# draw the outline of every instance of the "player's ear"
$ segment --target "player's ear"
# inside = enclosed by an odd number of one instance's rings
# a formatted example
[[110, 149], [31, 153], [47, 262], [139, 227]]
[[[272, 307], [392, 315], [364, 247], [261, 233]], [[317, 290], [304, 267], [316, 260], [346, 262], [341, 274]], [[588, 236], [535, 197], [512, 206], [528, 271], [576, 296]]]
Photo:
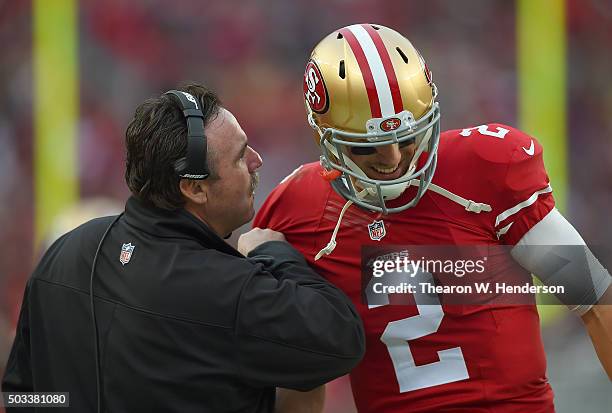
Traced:
[[186, 199], [187, 200], [199, 205], [203, 205], [207, 202], [208, 194], [208, 186], [205, 181], [201, 180], [181, 179], [179, 183], [179, 187], [181, 192]]

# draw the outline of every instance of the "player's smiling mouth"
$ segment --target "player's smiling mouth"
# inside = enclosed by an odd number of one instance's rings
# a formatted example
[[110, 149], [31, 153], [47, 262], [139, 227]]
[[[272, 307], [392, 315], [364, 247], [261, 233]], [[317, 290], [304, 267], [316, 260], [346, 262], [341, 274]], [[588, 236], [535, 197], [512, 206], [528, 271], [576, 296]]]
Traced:
[[399, 167], [399, 165], [395, 166], [397, 167], [385, 168], [377, 167], [373, 167], [377, 172], [385, 174], [390, 174], [397, 170]]
[[398, 166], [393, 167], [389, 167], [385, 168], [380, 166], [371, 166], [370, 168], [372, 172], [370, 178], [385, 180], [390, 180], [399, 178], [403, 173], [401, 164], [396, 165]]

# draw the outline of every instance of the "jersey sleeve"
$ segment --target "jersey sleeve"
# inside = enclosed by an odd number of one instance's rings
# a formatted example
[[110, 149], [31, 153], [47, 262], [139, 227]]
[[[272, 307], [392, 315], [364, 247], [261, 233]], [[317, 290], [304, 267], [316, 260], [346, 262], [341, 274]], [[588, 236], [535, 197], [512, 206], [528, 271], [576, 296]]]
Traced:
[[317, 172], [318, 164], [314, 163], [300, 166], [280, 183], [269, 195], [259, 210], [253, 222], [253, 227], [268, 228], [281, 232], [285, 235], [287, 241], [303, 254], [308, 256], [313, 255], [316, 240], [315, 235], [320, 219], [320, 210], [323, 206], [323, 202], [317, 202], [317, 197], [321, 196], [319, 186], [322, 179]]
[[[291, 226], [290, 221], [292, 216], [288, 214], [290, 207], [286, 201], [289, 196], [285, 193], [290, 191], [289, 186], [295, 176], [300, 173], [304, 165], [301, 165], [282, 181], [279, 185], [275, 187], [265, 200], [254, 218], [253, 223], [253, 228], [269, 228], [281, 232]], [[277, 209], [281, 210], [285, 209], [285, 211], [280, 211], [277, 214]]]
[[[501, 150], [503, 159], [494, 159], [498, 161], [504, 159], [498, 166], [495, 174], [493, 211], [495, 215], [494, 225], [497, 236], [503, 244], [515, 245], [529, 229], [539, 222], [554, 208], [555, 204], [549, 178], [544, 165], [542, 145], [534, 138], [517, 129], [504, 125], [493, 124], [487, 126], [491, 129], [504, 129], [508, 131], [499, 146], [490, 150]], [[490, 159], [498, 156], [489, 154]]]

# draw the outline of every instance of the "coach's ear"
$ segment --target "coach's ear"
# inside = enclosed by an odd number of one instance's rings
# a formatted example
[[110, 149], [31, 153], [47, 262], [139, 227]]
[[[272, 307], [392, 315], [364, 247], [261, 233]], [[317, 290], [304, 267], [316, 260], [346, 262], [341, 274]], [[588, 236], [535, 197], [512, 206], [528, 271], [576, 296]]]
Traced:
[[193, 203], [199, 205], [203, 205], [207, 202], [208, 196], [208, 187], [207, 183], [203, 180], [181, 179], [179, 185], [180, 190], [185, 199], [187, 203]]

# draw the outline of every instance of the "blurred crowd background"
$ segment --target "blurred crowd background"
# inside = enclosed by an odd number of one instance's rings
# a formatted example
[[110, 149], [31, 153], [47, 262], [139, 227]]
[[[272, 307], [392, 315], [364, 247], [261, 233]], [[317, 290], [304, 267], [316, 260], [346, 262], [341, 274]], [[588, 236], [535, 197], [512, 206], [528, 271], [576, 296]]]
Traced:
[[[440, 92], [443, 129], [460, 128], [496, 121], [518, 126], [515, 18], [515, 2], [506, 0], [444, 0], [410, 1], [321, 0], [295, 1], [271, 0], [241, 1], [84, 0], [79, 2], [79, 106], [78, 145], [80, 198], [91, 204], [91, 198], [102, 199], [92, 211], [120, 209], [129, 195], [123, 179], [124, 158], [123, 133], [138, 103], [188, 80], [202, 81], [219, 92], [225, 105], [237, 116], [251, 143], [264, 159], [257, 199], [258, 205], [276, 184], [300, 164], [318, 159], [318, 153], [305, 119], [302, 96], [302, 74], [310, 51], [320, 38], [339, 27], [358, 22], [379, 23], [396, 29], [411, 39], [427, 61]], [[608, 0], [565, 0], [567, 23], [569, 194], [565, 213], [590, 245], [601, 251], [600, 259], [612, 269], [612, 253], [605, 251], [612, 241], [612, 77], [612, 3]], [[28, 0], [0, 0], [0, 374], [6, 362], [25, 283], [40, 252], [34, 249], [33, 118], [32, 4]], [[558, 412], [606, 412], [612, 404], [609, 383], [576, 316], [564, 313], [543, 326], [551, 382], [556, 393]], [[352, 412], [350, 394], [343, 380], [330, 387], [327, 412]], [[67, 225], [83, 213], [69, 211]]]

